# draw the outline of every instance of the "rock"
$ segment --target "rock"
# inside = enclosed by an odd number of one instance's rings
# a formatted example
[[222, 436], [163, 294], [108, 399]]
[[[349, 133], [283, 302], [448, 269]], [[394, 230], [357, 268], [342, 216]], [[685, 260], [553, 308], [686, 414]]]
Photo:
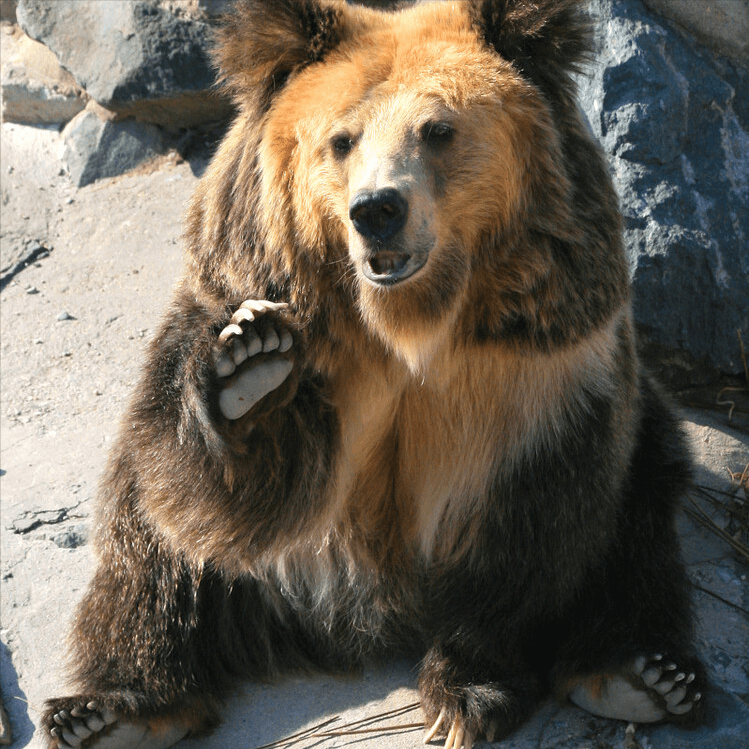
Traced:
[[712, 0], [708, 3], [703, 0], [644, 0], [645, 5], [657, 13], [676, 22], [690, 31], [703, 42], [722, 54], [738, 59], [749, 60], [749, 0]]
[[593, 130], [607, 152], [625, 220], [625, 237], [633, 275], [636, 319], [645, 342], [645, 352], [667, 380], [678, 386], [708, 381], [722, 373], [737, 374], [744, 372], [736, 330], [743, 331], [743, 340], [749, 343], [749, 98], [749, 71], [663, 24], [638, 0], [592, 0], [590, 6], [596, 22], [598, 57], [580, 81], [582, 104]]
[[76, 186], [81, 187], [103, 178], [120, 175], [150, 160], [165, 150], [165, 143], [160, 130], [155, 125], [129, 120], [120, 122], [102, 119], [88, 107], [73, 119], [62, 132], [65, 143], [64, 157], [71, 179]]
[[185, 128], [226, 118], [232, 110], [229, 102], [212, 89], [215, 77], [208, 55], [211, 31], [210, 20], [212, 14], [225, 7], [225, 3], [204, 3], [173, 0], [167, 3], [156, 0], [113, 0], [103, 3], [98, 0], [20, 0], [17, 9], [18, 22], [28, 35], [48, 46], [88, 94], [102, 106], [116, 113], [173, 129]]
[[88, 543], [89, 537], [89, 528], [88, 524], [80, 523], [71, 528], [66, 529], [60, 532], [51, 535], [50, 539], [58, 548], [69, 549], [75, 549]]
[[62, 68], [54, 54], [42, 44], [31, 39], [15, 25], [4, 23], [0, 32], [2, 36], [3, 54], [0, 70], [0, 84], [2, 88], [2, 121], [29, 124], [64, 124], [85, 107], [85, 99], [82, 91], [70, 74]]

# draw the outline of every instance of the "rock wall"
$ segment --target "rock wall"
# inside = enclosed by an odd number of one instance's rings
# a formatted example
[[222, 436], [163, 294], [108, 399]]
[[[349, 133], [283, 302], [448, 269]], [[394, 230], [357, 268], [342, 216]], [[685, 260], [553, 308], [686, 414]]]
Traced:
[[[596, 23], [598, 58], [580, 79], [582, 104], [592, 129], [606, 151], [621, 200], [636, 301], [636, 314], [646, 353], [665, 379], [677, 386], [700, 384], [724, 374], [741, 375], [745, 367], [739, 337], [749, 346], [749, 0], [589, 0]], [[78, 186], [125, 171], [171, 146], [191, 128], [207, 128], [232, 116], [230, 104], [215, 90], [207, 53], [213, 26], [232, 0], [17, 0], [3, 0], [3, 118], [9, 121], [65, 125], [65, 160], [70, 176]], [[393, 5], [392, 0], [362, 0], [373, 6]], [[11, 23], [15, 17], [27, 36]], [[6, 53], [12, 40], [15, 52]]]
[[721, 54], [745, 61], [749, 60], [749, 0], [644, 0], [645, 5], [653, 11], [675, 22], [693, 34], [702, 42]]
[[[625, 234], [635, 289], [636, 317], [648, 352], [671, 384], [696, 384], [722, 373], [743, 373], [739, 331], [749, 352], [749, 72], [740, 59], [724, 57], [663, 17], [656, 16], [639, 0], [591, 0], [590, 9], [596, 19], [597, 59], [580, 81], [582, 103], [593, 130], [607, 153], [625, 217]], [[746, 0], [732, 3], [742, 13], [748, 9]], [[737, 12], [736, 26], [745, 16]]]
[[71, 74], [61, 66], [55, 54], [44, 45], [31, 39], [13, 22], [3, 23], [0, 35], [2, 46], [2, 59], [0, 63], [2, 87], [2, 111], [3, 121], [34, 125], [49, 125], [67, 122], [86, 106], [86, 96]]

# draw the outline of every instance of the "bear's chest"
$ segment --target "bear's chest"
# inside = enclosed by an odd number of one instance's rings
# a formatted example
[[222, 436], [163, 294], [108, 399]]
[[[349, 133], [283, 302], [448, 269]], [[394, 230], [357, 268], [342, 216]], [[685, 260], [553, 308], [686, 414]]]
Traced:
[[443, 367], [438, 374], [420, 378], [399, 367], [388, 370], [362, 366], [335, 385], [334, 396], [340, 431], [330, 505], [336, 518], [350, 528], [357, 528], [365, 538], [386, 539], [382, 553], [397, 553], [396, 544], [428, 558], [435, 547], [437, 535], [444, 532], [446, 515], [455, 516], [457, 523], [475, 514], [502, 466], [523, 442], [529, 440], [524, 416], [515, 408], [508, 408], [509, 399], [502, 394], [503, 384], [488, 373], [480, 355], [468, 366]]
[[340, 428], [330, 502], [334, 521], [358, 530], [362, 537], [384, 539], [380, 553], [397, 553], [397, 545], [428, 560], [443, 553], [455, 553], [457, 539], [464, 536], [474, 518], [483, 517], [486, 501], [503, 502], [502, 484], [525, 459], [553, 449], [569, 427], [587, 408], [586, 399], [607, 381], [610, 353], [592, 340], [572, 349], [551, 354], [519, 355], [497, 346], [467, 347], [438, 353], [424, 375], [416, 375], [396, 363], [378, 366], [358, 363], [333, 383], [332, 393]]

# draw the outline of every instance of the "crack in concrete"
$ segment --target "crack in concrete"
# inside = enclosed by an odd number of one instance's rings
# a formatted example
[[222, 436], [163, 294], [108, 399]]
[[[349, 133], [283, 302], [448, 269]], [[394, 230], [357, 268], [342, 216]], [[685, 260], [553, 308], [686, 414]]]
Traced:
[[72, 519], [80, 519], [86, 516], [72, 513], [80, 506], [81, 502], [69, 508], [61, 508], [53, 510], [36, 510], [26, 511], [18, 518], [13, 521], [9, 529], [16, 534], [23, 535], [27, 534], [45, 525], [56, 525]]
[[35, 262], [50, 255], [51, 249], [37, 240], [32, 240], [27, 246], [22, 257], [13, 265], [6, 268], [2, 268], [2, 275], [0, 278], [0, 292], [22, 271], [30, 265]]

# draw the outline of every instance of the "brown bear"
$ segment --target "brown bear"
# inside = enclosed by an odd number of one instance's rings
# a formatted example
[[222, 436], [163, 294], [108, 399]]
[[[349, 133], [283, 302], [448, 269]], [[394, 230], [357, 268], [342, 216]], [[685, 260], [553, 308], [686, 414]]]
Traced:
[[386, 12], [333, 0], [249, 0], [240, 4], [219, 35], [217, 63], [238, 107], [237, 117], [199, 187], [189, 214], [187, 269], [149, 355], [101, 490], [98, 570], [79, 609], [73, 633], [75, 694], [49, 701], [44, 720], [51, 747], [161, 747], [214, 726], [226, 691], [240, 678], [266, 679], [296, 670], [357, 668], [368, 657], [399, 651], [421, 655], [419, 687], [429, 739], [445, 733], [447, 749], [500, 738], [515, 729], [550, 691], [598, 715], [638, 722], [699, 719], [705, 677], [692, 645], [690, 601], [672, 521], [690, 470], [679, 426], [638, 361], [617, 202], [603, 159], [579, 115], [573, 75], [589, 51], [589, 29], [578, 0], [468, 0], [421, 3]]

